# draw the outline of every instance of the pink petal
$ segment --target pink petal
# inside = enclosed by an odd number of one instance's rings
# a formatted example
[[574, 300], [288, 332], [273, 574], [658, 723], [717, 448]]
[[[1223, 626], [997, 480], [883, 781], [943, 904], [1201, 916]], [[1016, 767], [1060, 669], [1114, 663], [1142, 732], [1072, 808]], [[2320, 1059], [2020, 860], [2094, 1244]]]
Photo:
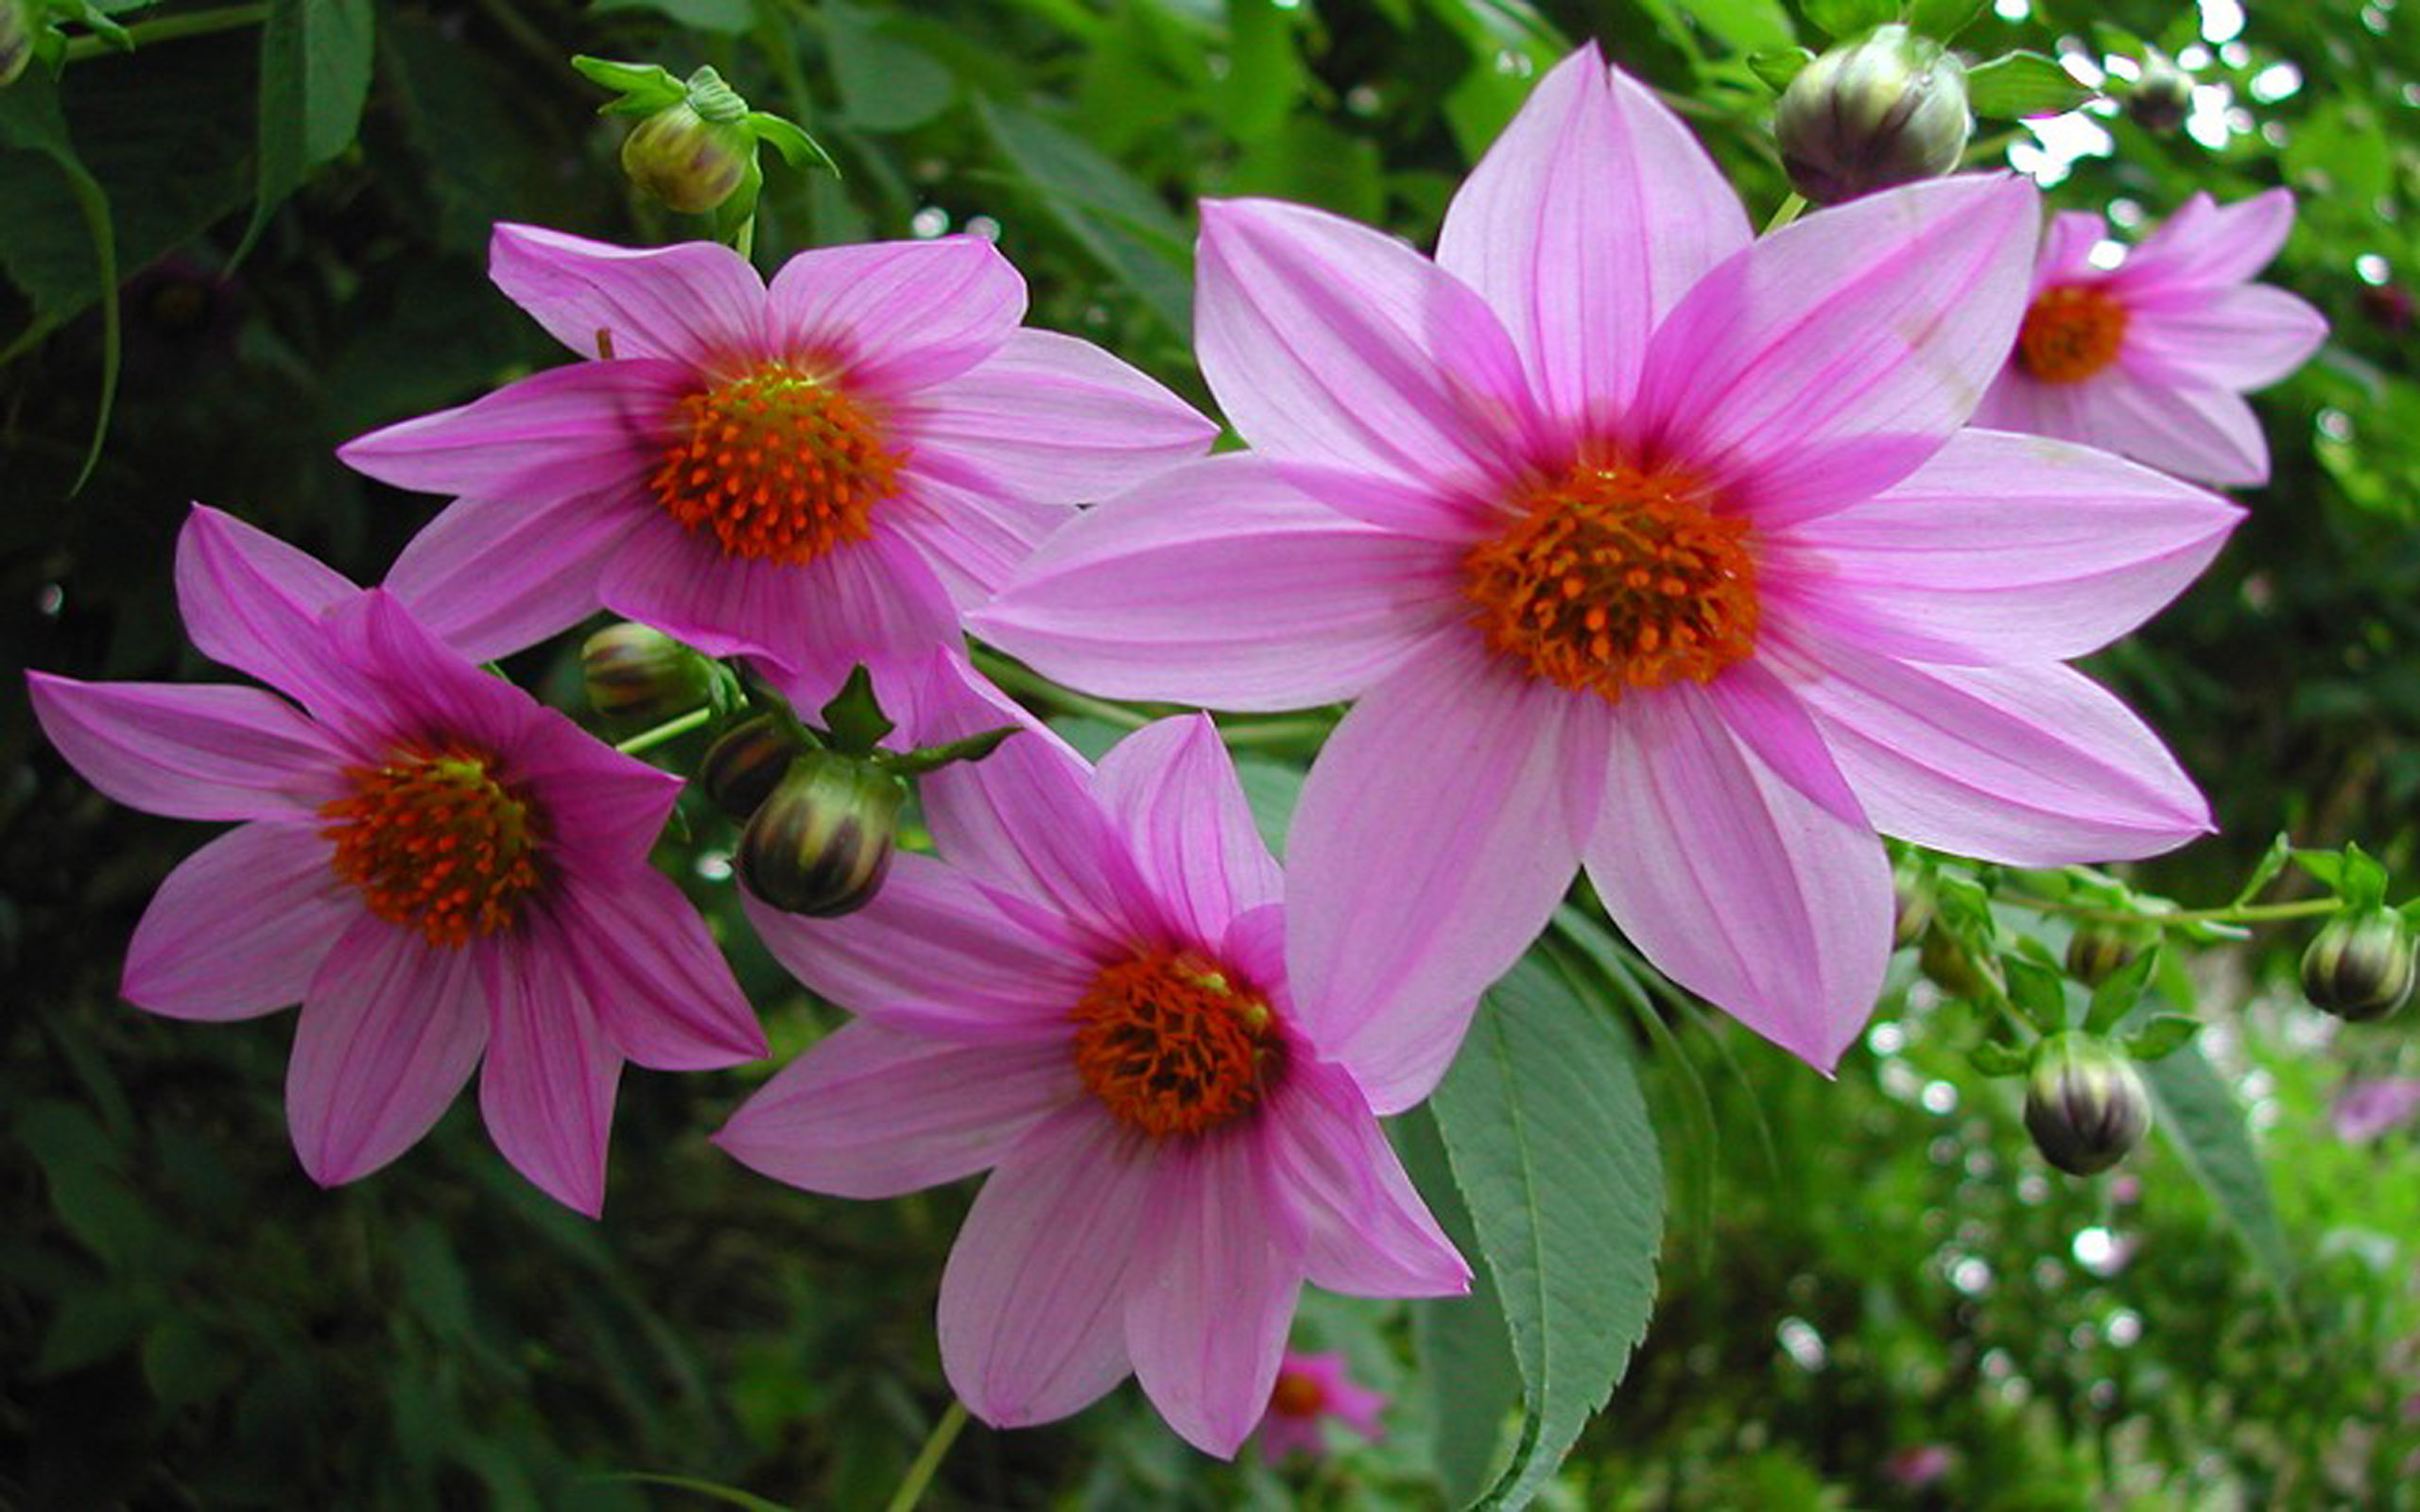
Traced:
[[1448, 489], [1482, 488], [1512, 472], [1539, 445], [1517, 352], [1478, 294], [1383, 232], [1322, 212], [1274, 201], [1207, 201], [1201, 206], [1197, 345], [1201, 369], [1234, 425], [1259, 452], [1273, 458], [1331, 464]]
[[739, 1108], [714, 1140], [727, 1153], [762, 1174], [805, 1190], [858, 1198], [889, 1197], [951, 1181], [995, 1165], [1045, 1116], [1084, 1095], [1065, 1040], [1009, 1045], [950, 1043], [861, 1021], [843, 1026], [789, 1065]]
[[370, 691], [360, 716], [364, 727], [390, 739], [453, 738], [469, 740], [511, 762], [535, 727], [550, 724], [559, 730], [569, 722], [538, 705], [516, 686], [483, 672], [432, 637], [389, 592], [372, 589], [331, 614], [328, 625], [331, 643]]
[[384, 1166], [419, 1140], [451, 1104], [480, 1057], [489, 1034], [488, 992], [481, 965], [484, 946], [451, 951], [432, 946], [418, 934], [363, 914], [329, 951], [305, 994], [286, 1078], [286, 1107], [290, 1131], [305, 1172], [321, 1186], [341, 1185]]
[[1163, 698], [1238, 711], [1301, 708], [1353, 696], [1387, 677], [1425, 637], [1463, 617], [1458, 549], [1346, 520], [1287, 483], [1257, 458], [1234, 455], [1175, 469], [1143, 489], [1089, 511], [1040, 549], [998, 599], [967, 619], [976, 632], [1062, 680], [1108, 696]]
[[1258, 1423], [1270, 1400], [1302, 1281], [1304, 1237], [1283, 1204], [1272, 1200], [1258, 1141], [1241, 1130], [1162, 1147], [1126, 1291], [1125, 1334], [1137, 1380], [1173, 1430], [1207, 1453], [1229, 1458]]
[[1518, 346], [1545, 406], [1576, 428], [1600, 423], [1627, 407], [1638, 382], [1651, 333], [1685, 292], [1714, 266], [1750, 243], [1749, 228], [1736, 194], [1680, 121], [1640, 84], [1616, 69], [1609, 72], [1592, 43], [1547, 74], [1456, 195], [1440, 235], [1437, 263], [1484, 295]]
[[281, 698], [251, 687], [127, 682], [88, 683], [31, 671], [26, 678], [35, 713], [50, 742], [92, 784], [120, 803], [147, 812], [192, 819], [306, 819], [341, 787], [337, 773], [346, 755], [324, 732]]
[[694, 373], [662, 359], [574, 364], [536, 373], [463, 406], [425, 415], [369, 433], [338, 448], [338, 457], [357, 471], [397, 488], [441, 494], [559, 498], [619, 487], [639, 490], [665, 457], [680, 399], [699, 387]]
[[[623, 487], [602, 492], [534, 501], [527, 497], [461, 499], [439, 514], [406, 545], [383, 583], [420, 622], [467, 659], [485, 662], [527, 647], [580, 622], [598, 609], [603, 566], [642, 522], [642, 509]], [[541, 570], [499, 572], [498, 563], [527, 563]]]
[[2092, 442], [2169, 472], [2216, 486], [2257, 486], [2268, 481], [2270, 463], [2264, 430], [2247, 401], [2224, 388], [2158, 387], [2137, 381], [2124, 371], [2113, 371], [2076, 397], [2079, 409], [2089, 407]]
[[2264, 284], [2233, 287], [2183, 289], [2128, 300], [2129, 319], [2120, 353], [2121, 365], [2142, 381], [2181, 387], [2204, 386], [2242, 391], [2265, 387], [2292, 373], [2318, 349], [2327, 335], [2327, 321], [2314, 307], [2295, 296]]
[[557, 711], [532, 706], [514, 744], [505, 753], [508, 779], [527, 785], [543, 811], [555, 864], [585, 884], [641, 875], [647, 871], [647, 860], [677, 801], [683, 783], [679, 776], [613, 750]]
[[574, 967], [604, 1028], [623, 1057], [653, 1070], [673, 1071], [715, 1069], [764, 1058], [769, 1049], [755, 1014], [700, 915], [669, 879], [642, 866], [606, 886], [565, 888], [557, 902], [566, 936], [578, 942]]
[[359, 896], [331, 870], [331, 845], [313, 829], [293, 825], [252, 823], [240, 826], [210, 842], [171, 871], [148, 905], [128, 948], [121, 993], [148, 1011], [178, 1019], [218, 1022], [250, 1018], [300, 1002], [323, 956], [363, 910]]
[[1475, 637], [1425, 651], [1367, 695], [1329, 738], [1305, 786], [1288, 837], [1288, 959], [1291, 988], [1305, 1031], [1326, 1057], [1348, 1067], [1379, 1112], [1394, 1112], [1425, 1096], [1466, 1023], [1471, 1004], [1530, 943], [1570, 882], [1593, 821], [1604, 758], [1605, 705], [1526, 677], [1477, 647]]
[[877, 243], [813, 249], [794, 255], [771, 280], [769, 328], [775, 350], [797, 360], [827, 360], [838, 369], [848, 387], [886, 400], [962, 375], [999, 351], [1025, 314], [1026, 293], [1022, 277], [987, 240], [971, 236], [950, 236], [928, 241]]
[[922, 455], [902, 480], [901, 492], [882, 505], [884, 525], [910, 544], [957, 607], [967, 610], [989, 602], [1045, 541], [1078, 518], [1074, 505], [1039, 502], [1008, 491], [969, 469], [938, 470], [933, 458]]
[[1660, 971], [1826, 1073], [1862, 1029], [1880, 988], [1891, 947], [1892, 890], [1885, 849], [1872, 830], [1846, 822], [1807, 799], [1743, 748], [1696, 685], [1684, 683], [1625, 699], [1615, 738], [1602, 816], [1588, 849], [1588, 872], [1613, 918]]
[[2049, 217], [2037, 260], [2035, 279], [2036, 288], [2069, 283], [2097, 281], [2102, 276], [2094, 266], [2090, 257], [2099, 245], [2109, 238], [2107, 223], [2099, 214], [2087, 212], [2057, 212]]
[[315, 709], [324, 711], [346, 703], [344, 673], [328, 659], [322, 624], [329, 611], [359, 595], [359, 587], [308, 555], [218, 510], [196, 505], [178, 540], [175, 575], [182, 617], [196, 646], [212, 659], [252, 675]]
[[2038, 196], [2021, 178], [1976, 176], [1936, 180], [1884, 192], [1816, 213], [1739, 252], [1698, 283], [1658, 330], [1650, 348], [1634, 422], [1651, 454], [1677, 464], [1766, 520], [1777, 522], [1838, 507], [1893, 480], [1862, 473], [1846, 492], [1822, 470], [1807, 475], [1806, 454], [1847, 469], [1859, 447], [1882, 447], [1904, 474], [1965, 421], [2012, 347], [2028, 300], [2031, 266], [2038, 232]]
[[498, 224], [491, 243], [491, 277], [501, 290], [581, 357], [663, 358], [708, 372], [731, 372], [752, 365], [764, 352], [764, 284], [743, 257], [716, 242], [694, 242], [661, 248], [628, 249], [527, 225]]
[[478, 1095], [483, 1120], [499, 1151], [532, 1183], [566, 1206], [594, 1218], [602, 1211], [608, 1141], [622, 1059], [586, 999], [575, 963], [585, 942], [544, 932], [489, 954], [491, 1028]]
[[1770, 668], [1753, 660], [1735, 664], [1702, 689], [1705, 700], [1729, 730], [1754, 757], [1801, 794], [1844, 822], [1863, 829], [1872, 827], [1803, 703]]
[[1090, 342], [1048, 331], [1018, 330], [978, 367], [916, 395], [907, 422], [921, 458], [940, 455], [971, 464], [1017, 493], [1053, 502], [1096, 502], [1207, 451], [1219, 428], [1156, 382]]
[[2210, 830], [2209, 810], [2154, 735], [2108, 693], [2065, 666], [1923, 667], [1834, 644], [1814, 648], [1777, 644], [1774, 648], [1878, 829], [1925, 845], [2010, 865], [2045, 866], [2134, 858], [2159, 853]]
[[1413, 1297], [1463, 1295], [1472, 1274], [1417, 1194], [1358, 1089], [1336, 1068], [1311, 1061], [1290, 1065], [1282, 1090], [1266, 1109], [1264, 1125], [1273, 1183], [1305, 1219], [1307, 1279], [1324, 1290], [1359, 1297]]
[[749, 919], [778, 960], [805, 985], [836, 1005], [876, 1021], [947, 1040], [1063, 1043], [1067, 1017], [1090, 987], [1097, 969], [1063, 941], [1035, 933], [1027, 920], [1010, 919], [988, 893], [960, 873], [929, 857], [902, 853], [872, 903], [838, 920], [786, 915], [746, 900]]
[[2206, 193], [2196, 193], [2161, 226], [2129, 252], [2115, 280], [2130, 290], [2241, 283], [2260, 271], [2275, 255], [2292, 228], [2293, 203], [2290, 190], [2273, 189], [2224, 207], [2219, 207]]
[[978, 1195], [954, 1245], [942, 1278], [939, 1308], [939, 1343], [947, 1380], [976, 1416], [995, 1427], [1024, 1426], [1069, 1415], [1104, 1394], [1129, 1372], [1123, 1307], [1126, 1280], [1157, 1174], [1156, 1152], [1087, 1099], [1044, 1120], [1010, 1153]]
[[1227, 751], [1208, 716], [1197, 715], [1161, 720], [1122, 739], [1104, 758], [1092, 779], [1093, 791], [1126, 838], [1148, 887], [1200, 946], [1216, 947], [1236, 917], [1283, 899], [1284, 878], [1260, 835]]
[[2218, 497], [2100, 451], [2036, 437], [1968, 429], [1896, 489], [1843, 510], [1765, 535], [1756, 544], [1760, 585], [1771, 610], [1898, 656], [1958, 663], [2060, 661], [2093, 651], [2135, 628], [2186, 588], [2212, 559], [2242, 512]]

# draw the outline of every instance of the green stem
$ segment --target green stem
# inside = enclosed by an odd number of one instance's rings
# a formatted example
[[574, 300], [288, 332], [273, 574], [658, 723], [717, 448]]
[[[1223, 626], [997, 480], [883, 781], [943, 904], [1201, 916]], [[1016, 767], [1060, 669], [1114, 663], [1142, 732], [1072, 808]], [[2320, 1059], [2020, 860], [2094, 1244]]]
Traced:
[[614, 749], [622, 754], [635, 755], [656, 747], [705, 725], [715, 717], [715, 712], [709, 707], [701, 707], [615, 744]]
[[962, 1402], [954, 1400], [933, 1429], [887, 1505], [886, 1512], [908, 1512], [917, 1506], [948, 1450], [967, 1421], [968, 1414]]
[[753, 235], [756, 217], [752, 213], [742, 220], [733, 233], [731, 244], [735, 250], [744, 259], [752, 258]]
[[2137, 923], [2162, 928], [2202, 923], [2244, 924], [2315, 917], [2339, 911], [2343, 904], [2334, 898], [2269, 904], [2237, 904], [2224, 907], [2158, 913], [2140, 913], [2020, 895], [2003, 900], [2012, 905], [2102, 922]]
[[1334, 730], [1336, 720], [1324, 716], [1308, 715], [1267, 720], [1221, 728], [1219, 732], [1224, 743], [1232, 749], [1280, 747], [1314, 744]]
[[[125, 28], [127, 43], [137, 46], [261, 25], [268, 17], [268, 8], [266, 4], [243, 4], [135, 23]], [[119, 44], [95, 34], [74, 38], [67, 44], [63, 56], [70, 62], [123, 51]]]
[[1761, 234], [1770, 234], [1790, 225], [1807, 207], [1807, 202], [1803, 196], [1793, 192], [1788, 196], [1763, 229]]
[[1073, 692], [999, 656], [978, 651], [975, 658], [980, 670], [1003, 690], [1029, 696], [1066, 713], [1088, 716], [1129, 730], [1140, 729], [1150, 722], [1150, 717], [1118, 705]]

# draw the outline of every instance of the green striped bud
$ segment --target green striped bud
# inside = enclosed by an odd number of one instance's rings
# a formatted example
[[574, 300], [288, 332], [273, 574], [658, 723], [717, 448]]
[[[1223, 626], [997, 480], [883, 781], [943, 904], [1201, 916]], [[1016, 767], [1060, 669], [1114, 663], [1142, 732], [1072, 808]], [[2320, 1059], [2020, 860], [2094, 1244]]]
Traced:
[[643, 625], [626, 622], [601, 628], [587, 639], [580, 651], [583, 684], [591, 705], [600, 715], [637, 722], [665, 720], [705, 705], [711, 696], [712, 670], [704, 657], [664, 633]]
[[2305, 994], [2315, 1006], [2349, 1022], [2366, 1022], [2391, 1015], [2410, 996], [2415, 976], [2411, 934], [2399, 915], [2381, 907], [2356, 914], [2341, 914], [2328, 920], [2302, 956], [2300, 974]]
[[896, 820], [908, 792], [902, 780], [872, 763], [822, 750], [811, 750], [792, 760], [779, 783], [747, 821], [734, 860], [740, 882], [760, 901], [786, 912], [821, 918], [848, 914], [872, 902], [888, 873], [895, 847]]
[[752, 816], [779, 785], [793, 761], [807, 748], [783, 722], [769, 714], [759, 714], [733, 726], [709, 747], [696, 774], [699, 782], [712, 802], [732, 819], [744, 822]]
[[[756, 156], [756, 137], [745, 119], [746, 105], [717, 78], [710, 78], [714, 93], [703, 93], [694, 78], [687, 98], [647, 116], [625, 139], [620, 156], [625, 172], [638, 187], [678, 212], [701, 215], [714, 210], [737, 192]], [[718, 109], [725, 95], [735, 110]]]
[[2025, 1125], [2044, 1158], [2061, 1171], [2079, 1176], [2094, 1175], [2114, 1165], [2138, 1144], [2150, 1127], [2152, 1114], [2148, 1093], [2131, 1059], [2102, 1041], [2083, 1033], [2067, 1032], [2048, 1038], [2037, 1045], [2031, 1064], [2024, 1113]]
[[1902, 26], [1889, 25], [1855, 43], [1834, 47], [1802, 69], [1786, 88], [1776, 109], [1774, 131], [1792, 188], [1817, 205], [1837, 204], [1875, 191], [1953, 172], [1963, 151], [1971, 128], [1962, 64], [1941, 46]]

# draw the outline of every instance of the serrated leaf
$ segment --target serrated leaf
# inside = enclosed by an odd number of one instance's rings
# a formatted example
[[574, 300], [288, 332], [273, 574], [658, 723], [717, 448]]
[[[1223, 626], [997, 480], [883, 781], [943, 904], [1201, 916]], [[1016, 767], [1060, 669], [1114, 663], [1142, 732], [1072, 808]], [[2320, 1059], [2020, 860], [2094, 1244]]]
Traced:
[[819, 716], [837, 751], [859, 755], [871, 752], [897, 727], [882, 710], [868, 669], [861, 663], [854, 668], [838, 692], [822, 708]]
[[1835, 41], [1848, 40], [1875, 27], [1900, 20], [1899, 0], [1806, 0], [1802, 9], [1806, 19]]
[[2155, 944], [2145, 948], [2094, 988], [2083, 1026], [2087, 1032], [2100, 1036], [2115, 1028], [2135, 1008], [2158, 964], [2159, 949]]
[[1783, 92], [1804, 68], [1814, 60], [1815, 53], [1804, 47], [1762, 49], [1749, 54], [1746, 60], [1751, 71], [1777, 94]]
[[1471, 1034], [1431, 1102], [1456, 1183], [1469, 1208], [1483, 1263], [1497, 1286], [1523, 1384], [1526, 1422], [1511, 1462], [1473, 1505], [1491, 1509], [1527, 1504], [1620, 1379], [1651, 1313], [1663, 1214], [1663, 1182], [1655, 1141], [1621, 1031], [1582, 1001], [1547, 966], [1525, 959], [1488, 993]]
[[2005, 118], [2055, 114], [2074, 110], [2095, 97], [2096, 92], [2081, 84], [2055, 60], [2040, 53], [2017, 51], [1974, 65], [1966, 73], [1969, 107], [1977, 116]]
[[2255, 1148], [2239, 1103], [2199, 1050], [2189, 1045], [2139, 1069], [2158, 1108], [2157, 1125], [2251, 1254], [2291, 1326], [2300, 1331], [2293, 1302], [2294, 1263], [2270, 1192], [2266, 1173]]
[[262, 35], [257, 170], [252, 217], [230, 263], [240, 262], [279, 208], [310, 170], [338, 156], [354, 140], [371, 84], [374, 27], [370, 0], [271, 0]]
[[2189, 1042], [2204, 1026], [2201, 1021], [2187, 1016], [2170, 1014], [2154, 1016], [2122, 1041], [2127, 1056], [2140, 1062], [2157, 1061], [2174, 1054]]
[[[1505, 1424], [1520, 1401], [1521, 1383], [1499, 1296], [1486, 1265], [1476, 1265], [1468, 1296], [1421, 1300], [1413, 1308], [1414, 1341], [1428, 1392], [1430, 1443], [1441, 1488], [1450, 1503], [1460, 1506], [1478, 1498], [1492, 1482], [1506, 1447]], [[1473, 1228], [1430, 1111], [1424, 1106], [1393, 1122], [1391, 1133], [1408, 1173], [1449, 1240], [1466, 1256], [1478, 1253]]]

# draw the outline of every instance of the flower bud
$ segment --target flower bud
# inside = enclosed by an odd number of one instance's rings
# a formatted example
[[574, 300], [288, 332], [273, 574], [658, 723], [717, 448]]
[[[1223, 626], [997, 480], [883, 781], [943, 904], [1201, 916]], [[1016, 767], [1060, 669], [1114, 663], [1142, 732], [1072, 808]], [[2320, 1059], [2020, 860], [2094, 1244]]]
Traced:
[[596, 631], [581, 646], [581, 666], [584, 687], [592, 707], [602, 715], [637, 721], [666, 719], [703, 706], [711, 696], [712, 671], [702, 656], [659, 630], [626, 621]]
[[771, 714], [760, 714], [735, 725], [708, 747], [695, 777], [712, 802], [732, 819], [745, 822], [778, 787], [791, 762], [807, 747]]
[[1979, 962], [1966, 946], [1945, 930], [1932, 930], [1926, 934], [1918, 958], [1919, 969], [1925, 976], [1948, 996], [1977, 1001], [1988, 995], [2001, 975], [1996, 961]]
[[1776, 110], [1774, 130], [1792, 188], [1816, 204], [1836, 204], [1879, 189], [1950, 173], [1957, 165], [1971, 129], [1962, 65], [1942, 47], [1899, 25], [1880, 26], [1861, 41], [1835, 47], [1802, 69], [1786, 89]]
[[2147, 55], [2140, 77], [2126, 94], [2125, 108], [2130, 118], [2144, 129], [2161, 134], [2171, 133], [2184, 124], [2190, 111], [2194, 79], [2167, 55], [2154, 49]]
[[822, 750], [811, 750], [794, 759], [778, 785], [747, 822], [734, 860], [739, 879], [756, 898], [783, 911], [813, 917], [834, 917], [855, 911], [873, 900], [887, 873], [893, 854], [897, 816], [907, 795], [903, 781], [873, 764]]
[[2068, 974], [2087, 987], [2097, 987], [2134, 961], [2146, 942], [2140, 928], [2098, 921], [2082, 924], [2070, 937], [2064, 961]]
[[1928, 880], [1914, 867], [1902, 867], [1893, 870], [1894, 913], [1893, 944], [1894, 950], [1912, 944], [1924, 936], [1932, 918], [1933, 904]]
[[0, 0], [0, 88], [5, 88], [23, 74], [32, 56], [37, 19], [30, 0]]
[[2315, 1006], [2349, 1022], [2364, 1022], [2384, 1017], [2400, 1005], [2411, 993], [2414, 977], [2413, 953], [2409, 931], [2399, 916], [2381, 907], [2334, 918], [2321, 930], [2302, 957], [2300, 972], [2305, 994]]
[[2148, 1094], [2131, 1059], [2100, 1040], [2071, 1031], [2046, 1039], [2036, 1047], [2030, 1073], [2023, 1118], [2039, 1152], [2055, 1167], [2073, 1176], [2094, 1175], [2114, 1165], [2137, 1144], [2151, 1126], [2152, 1111]]
[[648, 115], [625, 138], [620, 156], [625, 172], [640, 188], [676, 211], [699, 215], [713, 211], [738, 190], [754, 158], [757, 139], [745, 122], [746, 105], [708, 70], [700, 70], [702, 79], [692, 77], [688, 97]]

